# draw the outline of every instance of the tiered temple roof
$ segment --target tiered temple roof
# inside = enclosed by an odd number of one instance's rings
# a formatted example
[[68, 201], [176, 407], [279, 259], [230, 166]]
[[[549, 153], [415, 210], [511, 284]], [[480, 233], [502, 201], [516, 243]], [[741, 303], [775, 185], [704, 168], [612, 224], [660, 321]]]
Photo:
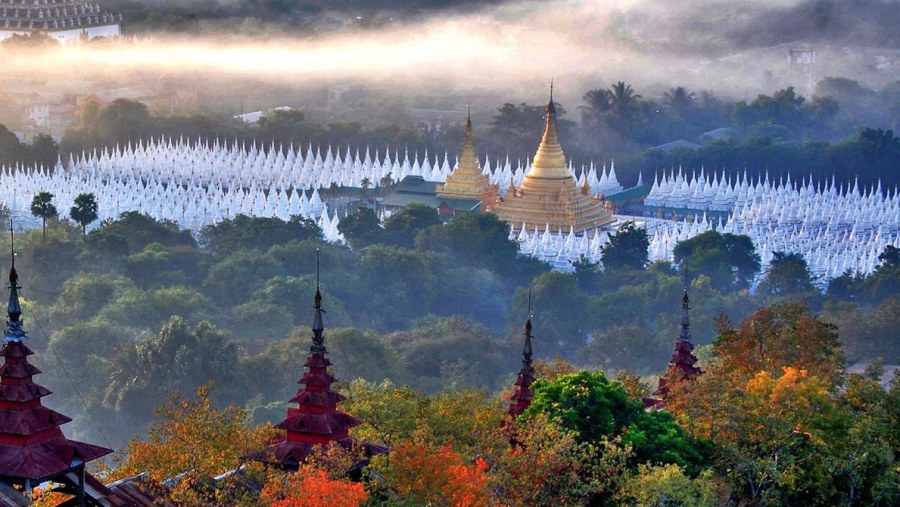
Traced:
[[77, 488], [79, 481], [83, 489], [85, 463], [111, 453], [111, 449], [67, 439], [59, 427], [72, 419], [42, 405], [41, 398], [50, 394], [49, 390], [33, 382], [33, 376], [39, 374], [39, 370], [28, 362], [28, 357], [34, 353], [22, 342], [26, 338], [21, 317], [22, 311], [18, 297], [18, 276], [13, 266], [9, 276], [10, 297], [8, 307], [8, 318], [0, 356], [4, 357], [4, 363], [0, 370], [0, 482], [10, 485], [21, 485], [26, 494], [35, 486], [46, 480], [52, 480]]
[[522, 366], [518, 374], [515, 384], [516, 388], [514, 393], [510, 399], [510, 404], [508, 410], [508, 414], [514, 418], [517, 417], [529, 407], [534, 394], [530, 388], [535, 379], [535, 372], [532, 361], [533, 352], [532, 343], [533, 338], [531, 334], [532, 330], [530, 314], [524, 328], [524, 334], [525, 338], [523, 352]]
[[[288, 469], [296, 470], [303, 461], [319, 447], [334, 443], [348, 449], [354, 446], [354, 440], [349, 435], [349, 429], [360, 424], [359, 420], [337, 409], [337, 404], [346, 398], [330, 388], [335, 379], [327, 368], [332, 364], [328, 358], [323, 336], [324, 328], [323, 321], [322, 296], [317, 286], [314, 302], [315, 314], [312, 330], [313, 334], [311, 349], [305, 364], [307, 370], [299, 382], [302, 386], [290, 401], [299, 405], [295, 408], [289, 408], [287, 417], [275, 427], [285, 431], [285, 436], [262, 453], [251, 456], [252, 459]], [[387, 448], [371, 444], [361, 443], [366, 455], [370, 456], [387, 452]]]
[[445, 183], [436, 187], [436, 192], [440, 197], [447, 198], [480, 201], [482, 210], [487, 212], [497, 201], [497, 188], [490, 183], [489, 177], [485, 175], [475, 153], [471, 116], [468, 114], [465, 130], [465, 139], [462, 152], [457, 167], [447, 178]]
[[0, 0], [0, 30], [23, 30], [50, 31], [69, 30], [94, 26], [113, 25], [120, 23], [122, 19], [121, 14], [103, 12], [98, 4], [93, 4], [76, 0]]
[[682, 299], [682, 308], [681, 331], [675, 345], [673, 354], [665, 375], [660, 377], [657, 391], [653, 394], [662, 398], [644, 398], [645, 406], [651, 406], [660, 407], [664, 406], [664, 400], [670, 390], [670, 382], [693, 379], [702, 373], [701, 369], [696, 366], [698, 359], [693, 353], [692, 337], [690, 332], [689, 299], [686, 287]]
[[613, 222], [612, 213], [601, 202], [593, 197], [587, 184], [579, 189], [568, 169], [565, 156], [559, 142], [556, 123], [556, 112], [551, 90], [551, 95], [546, 112], [545, 130], [531, 167], [518, 188], [510, 188], [506, 195], [493, 209], [498, 216], [516, 227], [523, 225], [528, 229], [568, 230], [573, 229], [577, 234]]

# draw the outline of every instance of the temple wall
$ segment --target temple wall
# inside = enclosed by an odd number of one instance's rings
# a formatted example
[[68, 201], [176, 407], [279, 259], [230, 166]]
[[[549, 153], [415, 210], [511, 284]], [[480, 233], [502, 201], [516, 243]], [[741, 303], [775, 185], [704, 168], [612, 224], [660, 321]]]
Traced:
[[[87, 35], [88, 39], [93, 39], [99, 37], [116, 37], [121, 35], [121, 30], [119, 24], [74, 28], [69, 30], [47, 31], [48, 36], [57, 40], [64, 45], [81, 40], [83, 32]], [[17, 34], [22, 36], [31, 32], [28, 30], [0, 30], [0, 40], [4, 40]]]

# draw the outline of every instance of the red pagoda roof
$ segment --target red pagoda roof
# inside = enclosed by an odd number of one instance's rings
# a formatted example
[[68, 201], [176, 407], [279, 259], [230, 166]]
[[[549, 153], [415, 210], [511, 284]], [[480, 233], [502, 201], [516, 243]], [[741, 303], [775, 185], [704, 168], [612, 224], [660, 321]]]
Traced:
[[[682, 299], [682, 312], [681, 333], [675, 344], [674, 351], [665, 375], [660, 377], [658, 387], [654, 395], [665, 397], [669, 393], [671, 381], [676, 380], [691, 379], [701, 374], [703, 370], [695, 366], [698, 360], [693, 353], [694, 348], [690, 332], [689, 301], [687, 290], [685, 288]], [[645, 407], [663, 408], [664, 404], [662, 400], [651, 398], [643, 398]]]
[[[252, 459], [279, 466], [288, 469], [296, 469], [312, 453], [323, 446], [334, 443], [348, 450], [356, 444], [349, 434], [349, 429], [362, 423], [358, 419], [338, 410], [337, 404], [346, 398], [331, 389], [335, 377], [327, 371], [331, 363], [328, 358], [323, 336], [324, 328], [322, 320], [321, 295], [318, 288], [315, 295], [315, 317], [313, 327], [313, 343], [305, 364], [307, 370], [299, 382], [301, 386], [290, 402], [297, 403], [298, 407], [288, 409], [287, 417], [274, 427], [285, 430], [284, 436], [263, 452], [248, 456]], [[367, 457], [388, 452], [386, 447], [363, 443], [362, 446]]]
[[10, 295], [7, 325], [0, 354], [4, 359], [4, 363], [0, 368], [0, 477], [20, 481], [29, 480], [35, 483], [56, 477], [87, 462], [111, 453], [111, 449], [66, 439], [59, 427], [72, 419], [42, 405], [41, 398], [50, 394], [49, 390], [33, 382], [32, 377], [41, 372], [26, 359], [34, 353], [21, 341], [26, 337], [22, 327], [21, 314], [17, 291], [17, 275], [14, 267], [10, 273]]
[[534, 395], [530, 388], [535, 379], [535, 373], [532, 362], [533, 351], [532, 342], [532, 325], [529, 317], [526, 322], [524, 330], [525, 340], [523, 351], [523, 355], [522, 366], [519, 372], [515, 383], [516, 389], [514, 393], [510, 398], [511, 402], [508, 409], [508, 413], [511, 417], [516, 418], [528, 408]]

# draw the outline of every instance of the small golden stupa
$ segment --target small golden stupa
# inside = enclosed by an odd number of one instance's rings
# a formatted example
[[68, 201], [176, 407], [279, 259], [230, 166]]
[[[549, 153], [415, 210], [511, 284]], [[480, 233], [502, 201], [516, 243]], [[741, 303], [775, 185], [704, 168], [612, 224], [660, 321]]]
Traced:
[[612, 213], [600, 201], [592, 197], [588, 187], [579, 190], [573, 177], [569, 174], [564, 153], [559, 143], [556, 124], [556, 115], [551, 86], [551, 95], [546, 114], [545, 130], [531, 167], [518, 189], [511, 187], [504, 198], [493, 207], [493, 212], [516, 228], [524, 223], [528, 229], [538, 228], [543, 231], [548, 225], [551, 231], [568, 231], [571, 227], [577, 234], [613, 222]]
[[469, 113], [465, 129], [465, 139], [462, 152], [457, 167], [447, 178], [446, 183], [436, 186], [436, 192], [439, 197], [450, 199], [474, 200], [481, 201], [481, 211], [489, 211], [497, 199], [497, 189], [490, 182], [488, 177], [482, 174], [482, 168], [476, 157], [474, 145], [471, 118]]

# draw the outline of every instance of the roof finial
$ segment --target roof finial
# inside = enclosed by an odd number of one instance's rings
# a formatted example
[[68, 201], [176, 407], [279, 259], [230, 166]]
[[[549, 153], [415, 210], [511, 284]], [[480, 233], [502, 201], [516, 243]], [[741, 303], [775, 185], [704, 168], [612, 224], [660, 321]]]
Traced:
[[690, 326], [690, 321], [689, 312], [690, 308], [689, 303], [689, 298], [687, 288], [687, 284], [685, 283], [682, 300], [682, 311], [681, 334], [679, 338], [682, 341], [691, 341]]
[[15, 255], [14, 240], [13, 223], [13, 219], [11, 215], [10, 218], [9, 227], [10, 235], [11, 257], [11, 266], [14, 271], [15, 265]]
[[12, 219], [10, 219], [11, 251], [11, 267], [9, 275], [9, 284], [10, 294], [7, 311], [8, 311], [8, 317], [4, 341], [7, 342], [21, 341], [26, 337], [22, 326], [21, 315], [22, 311], [17, 292], [21, 287], [17, 284], [19, 278], [14, 266], [15, 253], [13, 241], [13, 234]]
[[314, 305], [315, 313], [314, 322], [312, 327], [313, 335], [313, 344], [310, 350], [313, 353], [325, 353], [326, 349], [324, 345], [324, 338], [323, 334], [324, 328], [322, 316], [324, 312], [322, 308], [322, 299], [319, 282], [320, 262], [320, 249], [316, 248], [316, 290], [314, 300]]
[[552, 103], [553, 99], [553, 90], [554, 82], [553, 84], [553, 79], [551, 76], [550, 85], [550, 100]]
[[526, 321], [524, 332], [525, 337], [525, 341], [523, 349], [523, 366], [531, 367], [532, 361], [533, 350], [532, 343], [532, 325], [531, 321], [532, 313], [532, 288], [529, 286], [528, 301], [528, 317]]

